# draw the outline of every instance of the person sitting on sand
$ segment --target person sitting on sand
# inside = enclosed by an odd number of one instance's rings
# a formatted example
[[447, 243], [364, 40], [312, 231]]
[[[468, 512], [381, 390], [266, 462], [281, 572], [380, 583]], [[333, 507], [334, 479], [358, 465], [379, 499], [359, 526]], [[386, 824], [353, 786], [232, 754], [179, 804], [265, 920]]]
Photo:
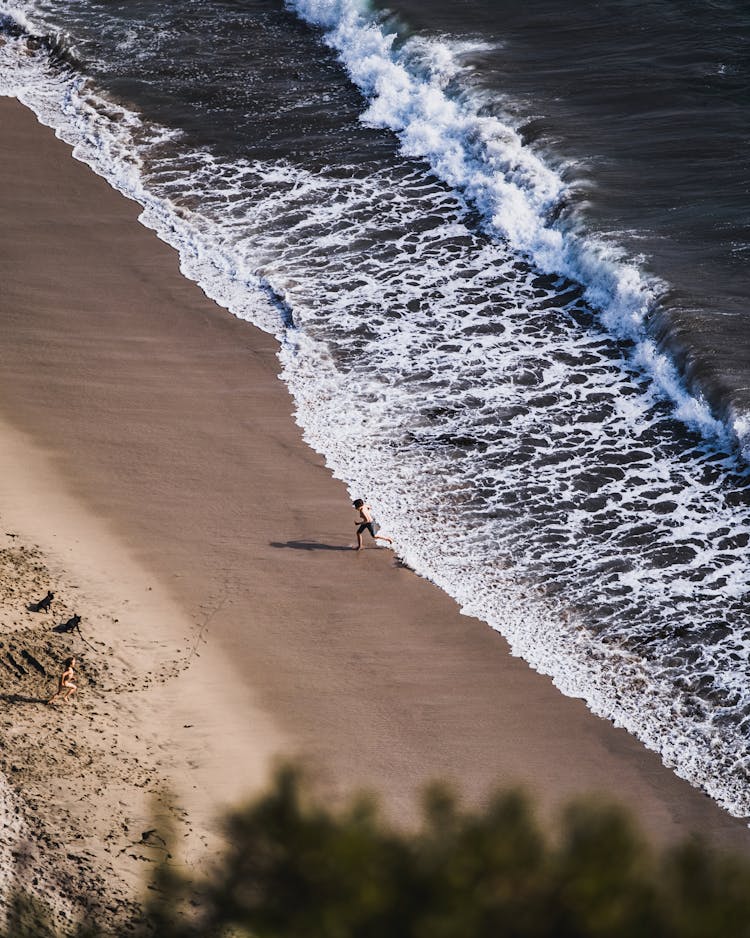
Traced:
[[367, 505], [362, 499], [358, 499], [353, 502], [353, 507], [357, 510], [359, 517], [355, 524], [358, 525], [356, 534], [357, 538], [357, 551], [362, 550], [364, 545], [362, 535], [365, 530], [368, 530], [373, 539], [387, 541], [390, 546], [393, 542], [392, 539], [384, 535], [375, 532], [371, 506]]
[[64, 664], [64, 669], [59, 680], [58, 691], [46, 702], [51, 705], [55, 699], [60, 696], [64, 703], [76, 692], [77, 688], [73, 681], [75, 676], [74, 669], [76, 665], [76, 661], [75, 657], [69, 657]]

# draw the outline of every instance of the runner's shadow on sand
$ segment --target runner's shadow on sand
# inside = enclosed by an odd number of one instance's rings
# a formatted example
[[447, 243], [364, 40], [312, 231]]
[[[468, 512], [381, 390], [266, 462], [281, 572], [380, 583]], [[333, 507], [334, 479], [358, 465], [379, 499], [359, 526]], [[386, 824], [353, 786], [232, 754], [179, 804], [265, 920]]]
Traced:
[[316, 550], [339, 551], [350, 551], [353, 549], [348, 546], [326, 544], [312, 541], [292, 541], [283, 542], [270, 542], [270, 546], [277, 548], [285, 548], [310, 551]]
[[46, 698], [34, 697], [27, 696], [20, 694], [0, 694], [0, 699], [8, 703], [46, 704], [47, 700]]

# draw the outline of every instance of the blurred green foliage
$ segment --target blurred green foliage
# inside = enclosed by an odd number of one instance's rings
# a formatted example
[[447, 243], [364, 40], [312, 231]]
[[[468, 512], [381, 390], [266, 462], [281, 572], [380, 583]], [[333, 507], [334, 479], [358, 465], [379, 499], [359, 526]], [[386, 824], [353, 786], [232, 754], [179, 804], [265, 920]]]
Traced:
[[[225, 820], [229, 847], [200, 882], [187, 881], [174, 864], [163, 863], [151, 884], [140, 934], [171, 938], [661, 938], [750, 938], [750, 861], [719, 854], [692, 840], [669, 852], [656, 852], [637, 831], [622, 809], [590, 800], [570, 805], [564, 815], [560, 830], [553, 838], [541, 829], [525, 796], [515, 791], [498, 794], [481, 810], [463, 810], [449, 790], [435, 785], [425, 794], [423, 822], [418, 832], [401, 831], [384, 824], [372, 799], [361, 797], [346, 810], [332, 813], [309, 797], [297, 769], [281, 768], [267, 794]], [[11, 899], [8, 926], [0, 938], [58, 938], [39, 903], [17, 892]], [[109, 932], [88, 921], [75, 938], [104, 938]]]

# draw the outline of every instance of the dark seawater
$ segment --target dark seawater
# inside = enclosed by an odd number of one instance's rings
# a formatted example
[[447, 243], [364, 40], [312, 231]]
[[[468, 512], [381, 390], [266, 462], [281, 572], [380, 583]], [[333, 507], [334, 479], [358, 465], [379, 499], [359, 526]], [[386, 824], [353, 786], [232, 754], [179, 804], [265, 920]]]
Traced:
[[664, 761], [738, 815], [750, 815], [750, 727], [748, 591], [750, 408], [746, 314], [749, 186], [747, 147], [750, 13], [741, 3], [601, 2], [512, 4], [498, 0], [395, 4], [377, 11], [351, 0], [188, 0], [184, 2], [0, 0], [0, 92], [17, 96], [77, 149], [75, 154], [145, 208], [141, 219], [180, 252], [183, 272], [234, 313], [280, 336], [282, 373], [295, 398], [302, 431], [355, 496], [366, 493], [404, 560], [508, 637], [515, 652], [659, 751]]
[[673, 354], [694, 391], [705, 393], [720, 414], [732, 416], [750, 411], [750, 25], [750, 5], [744, 0], [659, 0], [636, 2], [629, 0], [543, 0], [530, 4], [498, 0], [435, 0], [429, 3], [398, 0], [387, 5], [413, 35], [481, 37], [493, 47], [470, 57], [473, 84], [484, 93], [488, 107], [511, 115], [523, 138], [563, 169], [575, 212], [587, 229], [612, 239], [666, 285], [659, 308], [654, 312], [651, 329]]

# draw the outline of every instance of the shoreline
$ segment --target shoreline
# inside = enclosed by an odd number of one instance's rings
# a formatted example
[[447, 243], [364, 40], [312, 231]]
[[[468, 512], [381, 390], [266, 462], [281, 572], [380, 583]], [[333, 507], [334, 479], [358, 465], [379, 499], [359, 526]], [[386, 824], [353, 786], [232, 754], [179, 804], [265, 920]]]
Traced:
[[[362, 787], [376, 789], [390, 818], [413, 824], [419, 789], [434, 778], [454, 779], [467, 801], [481, 800], [493, 787], [523, 784], [534, 795], [547, 821], [568, 797], [603, 791], [626, 805], [657, 842], [672, 842], [696, 831], [724, 848], [750, 852], [750, 831], [669, 770], [634, 738], [590, 713], [581, 700], [565, 698], [542, 676], [508, 653], [506, 642], [482, 622], [462, 615], [451, 598], [398, 564], [387, 550], [349, 551], [353, 522], [346, 489], [303, 442], [288, 392], [280, 381], [276, 340], [219, 308], [179, 272], [177, 254], [136, 221], [141, 209], [113, 190], [15, 100], [0, 98], [5, 145], [0, 155], [0, 268], [4, 289], [4, 334], [0, 349], [1, 526], [40, 550], [40, 562], [62, 583], [59, 613], [85, 595], [84, 621], [102, 647], [91, 673], [99, 689], [83, 688], [71, 714], [86, 713], [80, 745], [109, 733], [101, 772], [138, 758], [147, 774], [174, 787], [193, 830], [185, 862], [200, 864], [219, 809], [263, 784], [275, 757], [300, 757], [325, 796], [337, 800]], [[143, 793], [123, 781], [90, 789], [97, 823], [111, 823], [123, 801]], [[18, 725], [38, 744], [47, 737], [50, 715], [33, 706], [7, 708], [3, 737]], [[113, 876], [136, 888], [133, 864], [113, 841], [108, 856]], [[111, 661], [140, 689], [124, 696], [99, 673]], [[46, 781], [39, 772], [36, 814], [54, 824], [54, 810], [43, 805]], [[87, 823], [69, 787], [55, 804]], [[30, 781], [18, 778], [12, 786], [28, 798]], [[138, 726], [149, 726], [148, 741], [132, 740]], [[18, 628], [41, 631], [27, 613]], [[191, 723], [192, 743], [180, 730]]]

